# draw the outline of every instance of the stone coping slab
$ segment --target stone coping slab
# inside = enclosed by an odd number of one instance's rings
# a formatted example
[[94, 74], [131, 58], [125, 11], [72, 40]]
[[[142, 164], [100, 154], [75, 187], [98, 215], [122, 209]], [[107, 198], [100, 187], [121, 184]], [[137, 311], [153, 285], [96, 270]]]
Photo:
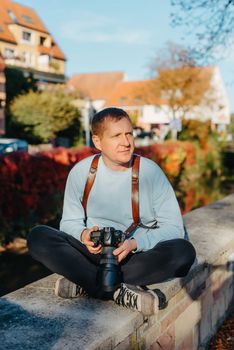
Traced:
[[[54, 284], [58, 276], [54, 274], [0, 298], [0, 350], [11, 349], [23, 350], [32, 349], [48, 350], [53, 349], [113, 349], [147, 320], [141, 314], [125, 309], [116, 305], [111, 301], [105, 302], [89, 298], [79, 298], [67, 300], [56, 297], [53, 292]], [[211, 265], [234, 245], [234, 193], [224, 199], [213, 203], [205, 207], [197, 209], [184, 216], [184, 220], [190, 239], [197, 251], [197, 261], [192, 268], [188, 276], [184, 279], [177, 279], [151, 286], [151, 288], [159, 287], [170, 299], [180, 291], [193, 276], [197, 274], [207, 265]]]

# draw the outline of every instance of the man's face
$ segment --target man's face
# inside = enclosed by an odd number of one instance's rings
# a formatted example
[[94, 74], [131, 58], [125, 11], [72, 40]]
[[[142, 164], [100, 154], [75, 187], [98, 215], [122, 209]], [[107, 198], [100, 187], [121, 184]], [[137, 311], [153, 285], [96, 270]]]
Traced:
[[114, 170], [124, 170], [128, 166], [132, 156], [134, 149], [134, 145], [133, 130], [132, 125], [127, 118], [123, 118], [119, 121], [115, 121], [111, 118], [107, 118], [105, 122], [104, 129], [102, 136], [93, 135], [93, 140], [95, 147], [99, 149], [102, 153], [103, 159], [107, 166]]

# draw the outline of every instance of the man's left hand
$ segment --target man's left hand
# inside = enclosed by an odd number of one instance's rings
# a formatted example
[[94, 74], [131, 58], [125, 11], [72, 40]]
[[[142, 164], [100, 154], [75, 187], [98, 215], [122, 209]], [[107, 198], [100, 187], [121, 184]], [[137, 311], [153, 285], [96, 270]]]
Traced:
[[118, 262], [122, 261], [128, 254], [137, 248], [137, 244], [135, 239], [131, 239], [129, 240], [125, 240], [118, 248], [113, 251], [113, 255], [117, 256], [117, 258]]

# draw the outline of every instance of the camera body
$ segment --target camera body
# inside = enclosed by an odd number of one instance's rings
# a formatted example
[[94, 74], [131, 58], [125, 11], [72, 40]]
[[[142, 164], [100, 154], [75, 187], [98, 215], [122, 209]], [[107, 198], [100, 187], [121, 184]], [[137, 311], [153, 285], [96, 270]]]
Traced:
[[126, 238], [125, 233], [112, 227], [104, 227], [103, 229], [91, 232], [90, 236], [91, 240], [96, 248], [100, 243], [103, 247], [101, 257], [97, 274], [97, 283], [100, 288], [103, 292], [113, 292], [120, 286], [121, 282], [121, 273], [117, 259], [113, 254], [114, 249], [118, 247], [119, 243], [123, 243]]
[[92, 232], [90, 236], [92, 241], [93, 243], [94, 241], [94, 246], [96, 247], [100, 244], [104, 247], [118, 247], [118, 244], [124, 241], [126, 237], [124, 233], [122, 231], [118, 230], [116, 230], [112, 227], [104, 227], [103, 229], [95, 231]]

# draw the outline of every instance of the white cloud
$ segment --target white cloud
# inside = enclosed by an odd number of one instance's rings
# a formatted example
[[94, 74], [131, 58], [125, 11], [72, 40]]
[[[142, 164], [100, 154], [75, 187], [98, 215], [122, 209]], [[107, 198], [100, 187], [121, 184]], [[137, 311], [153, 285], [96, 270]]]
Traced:
[[61, 28], [61, 35], [62, 39], [66, 40], [70, 40], [76, 43], [114, 43], [137, 44], [146, 44], [150, 43], [150, 33], [146, 30], [135, 28], [129, 28], [119, 27], [118, 22], [113, 19], [108, 17], [100, 16], [90, 13], [84, 13], [80, 15], [78, 20], [71, 20], [68, 22], [63, 24]]

